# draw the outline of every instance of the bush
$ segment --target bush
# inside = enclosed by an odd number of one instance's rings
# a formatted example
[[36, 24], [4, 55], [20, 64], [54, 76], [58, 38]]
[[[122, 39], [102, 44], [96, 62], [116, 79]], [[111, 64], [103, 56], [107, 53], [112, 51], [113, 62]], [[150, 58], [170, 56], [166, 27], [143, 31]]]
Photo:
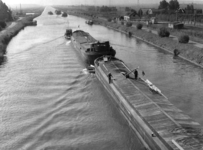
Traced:
[[132, 23], [131, 22], [127, 22], [126, 25], [127, 27], [131, 27], [132, 25]]
[[4, 21], [0, 21], [0, 26], [1, 28], [5, 28], [7, 26], [5, 22]]
[[163, 27], [159, 29], [158, 34], [160, 37], [169, 37], [170, 36], [170, 32], [164, 27]]
[[142, 29], [143, 26], [140, 22], [138, 25], [137, 23], [137, 27], [136, 25], [137, 29], [140, 29], [138, 30]]
[[111, 19], [109, 18], [106, 20], [109, 22], [111, 22]]
[[188, 43], [189, 41], [189, 36], [187, 35], [182, 35], [178, 38], [180, 44], [181, 43]]

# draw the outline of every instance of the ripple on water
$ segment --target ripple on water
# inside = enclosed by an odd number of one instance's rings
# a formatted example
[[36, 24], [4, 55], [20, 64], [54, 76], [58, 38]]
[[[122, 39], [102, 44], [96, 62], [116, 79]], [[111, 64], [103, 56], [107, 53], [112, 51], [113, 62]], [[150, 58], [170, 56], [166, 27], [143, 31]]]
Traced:
[[[37, 19], [41, 26], [26, 28], [15, 37], [8, 46], [7, 61], [4, 66], [0, 69], [0, 117], [1, 121], [0, 128], [0, 150], [48, 150], [52, 149], [63, 150], [86, 150], [93, 149], [97, 150], [108, 149], [114, 150], [135, 149], [142, 149], [142, 147], [129, 128], [125, 121], [121, 118], [116, 109], [112, 104], [108, 95], [101, 86], [94, 76], [82, 73], [84, 66], [79, 60], [71, 44], [62, 37], [67, 26], [66, 19], [54, 16], [47, 16], [47, 12], [54, 9], [50, 8], [46, 8], [43, 14]], [[77, 21], [72, 18], [73, 21]]]

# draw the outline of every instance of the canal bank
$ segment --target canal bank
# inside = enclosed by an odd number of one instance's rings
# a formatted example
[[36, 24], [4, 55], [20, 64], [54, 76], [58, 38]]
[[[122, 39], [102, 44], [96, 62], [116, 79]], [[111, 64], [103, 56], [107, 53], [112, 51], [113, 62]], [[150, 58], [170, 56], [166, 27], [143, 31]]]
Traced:
[[0, 32], [0, 58], [2, 59], [4, 55], [6, 52], [6, 48], [11, 39], [15, 36], [23, 29], [27, 26], [34, 25], [33, 19], [39, 16], [40, 15], [36, 15], [32, 16], [24, 17], [15, 22], [14, 22], [4, 30]]
[[183, 59], [200, 67], [203, 67], [203, 49], [202, 47], [198, 47], [194, 44], [192, 43], [182, 44], [170, 37], [168, 37], [162, 38], [155, 34], [149, 29], [148, 31], [144, 30], [138, 30], [134, 27], [127, 27], [124, 25], [112, 22], [109, 22], [103, 18], [93, 18], [89, 16], [83, 14], [79, 12], [68, 11], [68, 13], [72, 15], [77, 16], [88, 19], [93, 19], [95, 25], [96, 24], [101, 25], [114, 30], [127, 34], [130, 32], [132, 33], [132, 37], [134, 37], [145, 42], [161, 49], [171, 54], [174, 54], [174, 50], [176, 49], [180, 52], [179, 57]]

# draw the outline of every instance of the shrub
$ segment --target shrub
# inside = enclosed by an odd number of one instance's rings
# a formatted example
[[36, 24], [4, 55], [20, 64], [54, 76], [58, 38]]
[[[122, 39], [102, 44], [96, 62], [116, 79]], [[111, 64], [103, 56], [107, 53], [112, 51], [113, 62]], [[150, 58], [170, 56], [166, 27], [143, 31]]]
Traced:
[[7, 35], [3, 37], [2, 43], [6, 45], [8, 44], [11, 39], [11, 36], [9, 35]]
[[0, 26], [1, 28], [5, 28], [7, 26], [5, 22], [4, 21], [0, 21]]
[[137, 27], [136, 25], [137, 29], [140, 29], [138, 30], [142, 29], [143, 26], [140, 22], [138, 25], [137, 23]]
[[109, 22], [111, 22], [111, 19], [109, 18], [106, 20]]
[[170, 33], [165, 27], [161, 27], [158, 32], [158, 35], [161, 37], [169, 37], [170, 35]]
[[126, 25], [127, 27], [131, 27], [132, 25], [132, 23], [131, 22], [127, 22]]
[[181, 43], [188, 43], [189, 41], [189, 36], [187, 35], [182, 35], [178, 38], [180, 44]]

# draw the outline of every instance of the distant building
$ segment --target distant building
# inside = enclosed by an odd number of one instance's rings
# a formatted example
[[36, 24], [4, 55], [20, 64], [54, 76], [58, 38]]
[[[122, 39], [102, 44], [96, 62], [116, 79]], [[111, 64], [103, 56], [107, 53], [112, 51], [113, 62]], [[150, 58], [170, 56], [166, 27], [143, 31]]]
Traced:
[[35, 15], [35, 13], [26, 13], [26, 16], [31, 16]]
[[124, 20], [127, 21], [131, 20], [130, 19], [130, 16], [124, 16]]
[[202, 14], [203, 13], [202, 9], [195, 9], [194, 12], [194, 14]]
[[151, 17], [150, 20], [151, 23], [154, 24], [158, 23], [158, 19], [155, 17]]
[[[202, 9], [178, 9], [184, 11], [185, 14], [202, 14], [203, 13]], [[180, 11], [179, 10], [179, 12], [180, 12]]]
[[167, 10], [163, 9], [158, 9], [150, 8], [152, 9], [148, 9], [146, 13], [149, 15], [154, 15], [163, 13]]
[[176, 11], [181, 14], [185, 14], [186, 13], [185, 9], [180, 8]]
[[184, 24], [180, 22], [172, 22], [168, 24], [168, 27], [174, 29], [182, 29], [184, 26]]

